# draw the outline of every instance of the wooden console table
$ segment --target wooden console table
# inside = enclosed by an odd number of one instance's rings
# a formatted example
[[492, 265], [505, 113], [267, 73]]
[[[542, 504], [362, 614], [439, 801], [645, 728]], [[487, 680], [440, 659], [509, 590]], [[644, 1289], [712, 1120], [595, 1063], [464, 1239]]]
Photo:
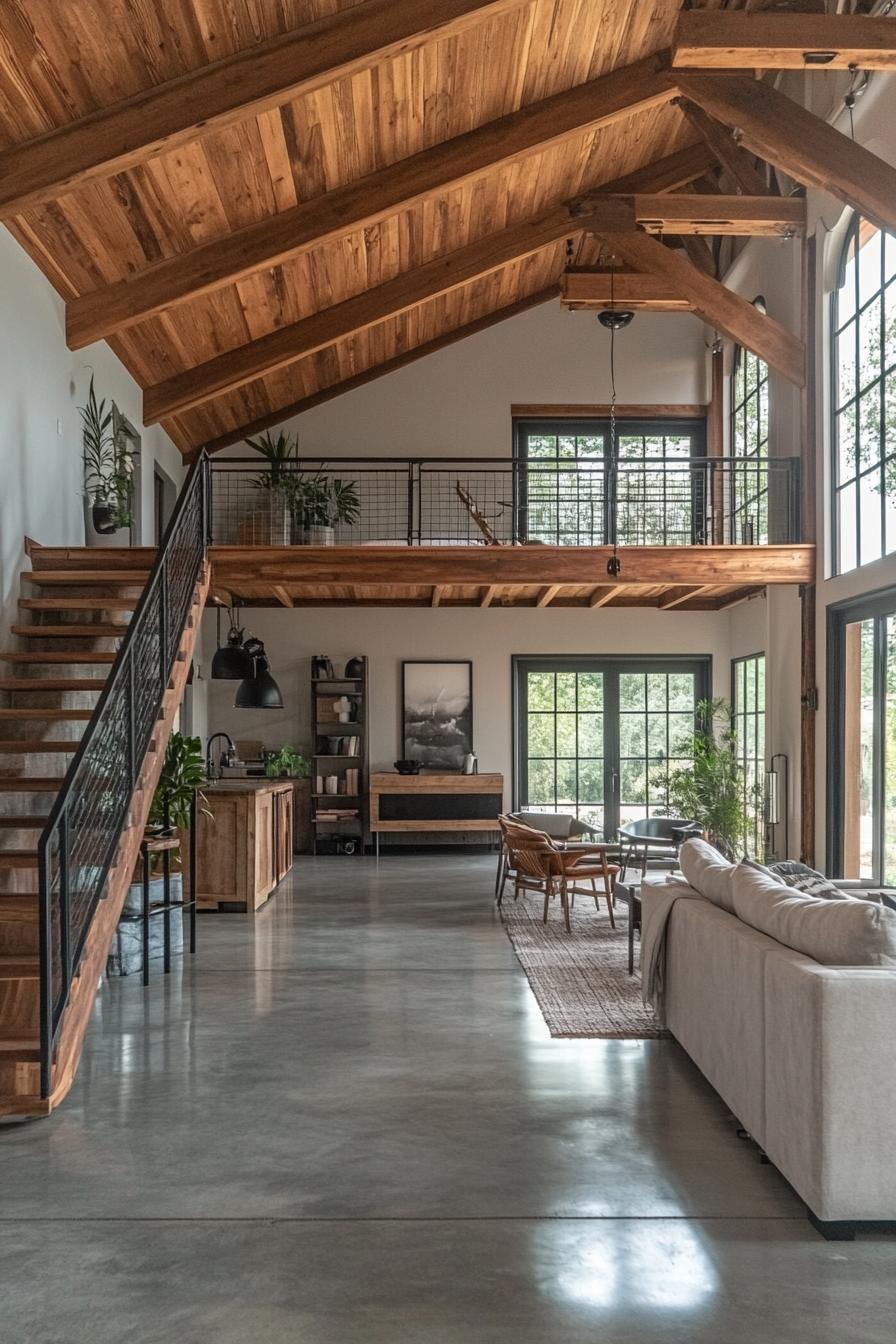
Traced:
[[496, 773], [468, 775], [453, 773], [434, 773], [414, 775], [402, 775], [396, 772], [372, 773], [370, 780], [370, 829], [374, 836], [378, 857], [381, 833], [499, 832], [497, 817], [503, 809], [503, 775]]

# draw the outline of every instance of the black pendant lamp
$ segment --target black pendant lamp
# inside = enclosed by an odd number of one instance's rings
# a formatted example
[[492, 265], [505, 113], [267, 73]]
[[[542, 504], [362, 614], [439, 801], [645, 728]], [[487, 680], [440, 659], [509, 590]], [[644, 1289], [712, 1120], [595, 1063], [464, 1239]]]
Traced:
[[213, 657], [210, 674], [212, 679], [241, 680], [251, 675], [253, 668], [252, 660], [244, 648], [244, 631], [237, 625], [233, 607], [229, 609], [230, 627], [225, 645], [221, 644], [220, 617], [220, 607], [217, 613], [218, 633], [218, 647]]
[[[615, 334], [627, 328], [634, 318], [634, 311], [614, 308], [614, 297], [615, 258], [610, 275], [610, 307], [598, 313], [598, 321], [610, 334], [610, 370], [611, 392], [610, 415], [610, 457], [607, 476], [608, 495], [618, 509], [618, 477], [619, 459], [618, 440], [616, 428], [616, 404], [617, 398], [615, 372]], [[620, 575], [622, 567], [618, 549], [618, 517], [614, 520], [612, 553], [607, 562], [607, 574], [613, 579]]]
[[281, 691], [271, 673], [263, 642], [251, 636], [243, 645], [243, 653], [249, 659], [251, 670], [241, 682], [236, 692], [235, 707], [247, 709], [283, 709], [283, 699]]

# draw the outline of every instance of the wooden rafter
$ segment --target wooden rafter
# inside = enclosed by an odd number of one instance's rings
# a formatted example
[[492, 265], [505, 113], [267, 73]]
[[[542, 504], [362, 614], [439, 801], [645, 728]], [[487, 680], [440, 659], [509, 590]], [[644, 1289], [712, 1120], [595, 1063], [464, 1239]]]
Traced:
[[889, 17], [842, 14], [803, 14], [693, 10], [679, 15], [672, 62], [676, 67], [722, 69], [846, 69], [855, 64], [863, 69], [896, 69], [896, 26]]
[[571, 214], [589, 217], [591, 226], [600, 231], [616, 232], [641, 230], [653, 234], [698, 235], [789, 236], [806, 230], [806, 205], [804, 199], [773, 196], [720, 195], [710, 196], [683, 193], [619, 195], [595, 192], [577, 200]]
[[896, 233], [896, 169], [768, 84], [742, 76], [681, 73], [678, 80], [683, 92], [712, 116], [739, 129], [742, 143], [804, 185], [823, 188], [854, 208], [879, 227]]
[[291, 608], [294, 604], [288, 589], [283, 585], [272, 585], [272, 593], [283, 607]]
[[563, 584], [552, 584], [544, 587], [540, 593], [536, 601], [536, 607], [543, 608], [549, 607], [562, 588]]
[[653, 56], [558, 94], [409, 157], [371, 175], [196, 248], [183, 255], [159, 261], [123, 281], [70, 301], [67, 311], [67, 340], [77, 349], [189, 298], [214, 290], [374, 224], [416, 202], [576, 134], [606, 126], [623, 117], [669, 102], [676, 93], [663, 56]]
[[743, 194], [750, 196], [767, 195], [767, 184], [754, 165], [750, 157], [734, 138], [729, 128], [708, 115], [701, 105], [681, 96], [676, 101], [684, 115], [701, 135], [721, 166]]
[[566, 270], [561, 277], [561, 305], [571, 310], [583, 308], [605, 308], [611, 305], [628, 309], [655, 311], [692, 311], [692, 304], [675, 287], [656, 275], [606, 269], [583, 269]]
[[446, 256], [440, 257], [360, 294], [230, 351], [145, 390], [143, 420], [148, 425], [188, 409], [295, 362], [355, 332], [359, 332], [508, 265], [568, 236], [571, 231], [569, 216], [563, 207], [556, 207], [540, 218], [507, 228]]
[[667, 597], [660, 599], [658, 606], [658, 610], [669, 610], [679, 606], [692, 599], [712, 591], [718, 585], [701, 585], [692, 587], [684, 587], [674, 591]]
[[34, 140], [9, 148], [0, 155], [0, 218], [8, 218], [95, 180], [130, 169], [145, 160], [423, 45], [428, 41], [458, 33], [473, 24], [518, 6], [524, 0], [368, 0], [359, 6], [343, 10], [148, 89]]
[[654, 274], [689, 302], [694, 312], [705, 322], [755, 354], [797, 386], [805, 384], [805, 349], [802, 340], [739, 295], [696, 268], [686, 259], [646, 234], [602, 235], [606, 246], [627, 264]]
[[487, 608], [491, 606], [498, 595], [500, 590], [498, 585], [490, 585], [484, 589], [480, 598], [479, 605], [482, 608]]

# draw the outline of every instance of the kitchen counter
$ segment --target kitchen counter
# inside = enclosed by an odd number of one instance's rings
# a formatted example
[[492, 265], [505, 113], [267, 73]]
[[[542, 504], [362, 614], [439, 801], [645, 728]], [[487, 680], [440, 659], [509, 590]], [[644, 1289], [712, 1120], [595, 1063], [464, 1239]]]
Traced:
[[252, 778], [217, 779], [202, 789], [214, 819], [199, 815], [197, 838], [197, 904], [200, 909], [254, 913], [269, 899], [293, 864], [294, 784], [289, 778]]

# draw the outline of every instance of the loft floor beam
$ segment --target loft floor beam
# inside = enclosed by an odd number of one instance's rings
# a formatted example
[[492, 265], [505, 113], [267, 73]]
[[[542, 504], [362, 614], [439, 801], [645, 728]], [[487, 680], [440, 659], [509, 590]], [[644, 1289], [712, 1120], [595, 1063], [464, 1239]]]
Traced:
[[376, 287], [227, 352], [145, 390], [143, 424], [152, 424], [201, 404], [269, 373], [287, 366], [355, 332], [363, 331], [441, 294], [449, 292], [527, 256], [569, 235], [571, 223], [565, 207], [559, 206], [541, 217], [506, 229], [400, 275]]
[[790, 236], [806, 229], [806, 200], [791, 197], [732, 195], [707, 196], [690, 193], [662, 193], [623, 195], [594, 192], [578, 199], [572, 214], [589, 216], [592, 221], [602, 220], [604, 228], [616, 231], [641, 229], [650, 233], [690, 235]]
[[126, 280], [76, 298], [67, 305], [67, 340], [76, 349], [157, 314], [191, 297], [207, 293], [374, 224], [404, 208], [498, 166], [505, 165], [576, 134], [606, 126], [619, 119], [670, 102], [676, 92], [661, 54], [619, 69], [531, 105], [446, 142], [439, 143], [393, 165], [175, 257], [156, 262]]
[[770, 85], [743, 76], [681, 73], [678, 77], [682, 92], [711, 116], [739, 130], [742, 144], [806, 186], [821, 187], [854, 208], [879, 227], [896, 233], [896, 169]]
[[852, 64], [867, 70], [896, 70], [896, 27], [891, 18], [867, 15], [736, 12], [693, 10], [680, 14], [675, 37], [673, 65], [678, 68], [735, 69], [848, 69]]
[[758, 311], [755, 306], [649, 235], [648, 234], [601, 234], [606, 246], [627, 264], [643, 271], [651, 272], [691, 305], [692, 310], [708, 325], [716, 328], [738, 344], [743, 345], [797, 386], [805, 386], [805, 350], [803, 342], [774, 319]]
[[406, 52], [517, 7], [523, 0], [366, 0], [362, 5], [342, 10], [149, 89], [0, 154], [0, 217], [5, 220], [94, 180], [130, 169], [147, 159]]

